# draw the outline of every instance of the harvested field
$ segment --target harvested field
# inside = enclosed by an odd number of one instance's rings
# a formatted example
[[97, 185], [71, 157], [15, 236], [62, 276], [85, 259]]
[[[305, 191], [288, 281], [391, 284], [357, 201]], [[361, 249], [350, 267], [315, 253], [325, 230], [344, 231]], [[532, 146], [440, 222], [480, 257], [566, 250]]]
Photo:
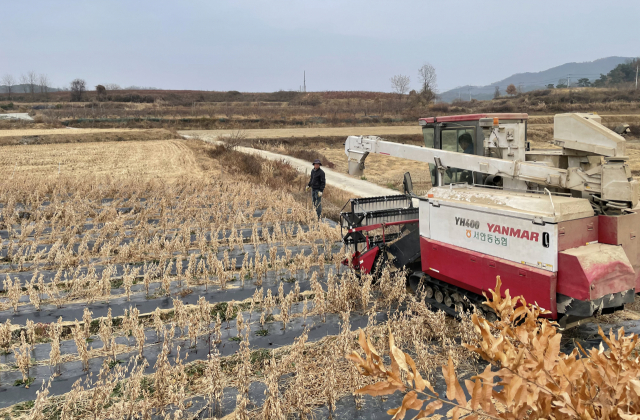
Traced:
[[[365, 283], [365, 289], [350, 271], [344, 272], [340, 263], [344, 256], [335, 224], [319, 221], [287, 192], [279, 192], [244, 182], [189, 176], [170, 184], [157, 180], [142, 183], [133, 177], [109, 178], [73, 176], [22, 177], [0, 184], [0, 208], [2, 212], [0, 272], [4, 278], [0, 295], [1, 336], [0, 375], [0, 414], [16, 418], [27, 416], [31, 408], [74, 418], [116, 418], [133, 411], [143, 416], [180, 411], [219, 417], [234, 412], [254, 419], [277, 403], [285, 413], [321, 414], [344, 406], [353, 408], [352, 390], [366, 382], [342, 356], [354, 346], [354, 330], [362, 327], [383, 337], [388, 326], [399, 333], [409, 321], [397, 305], [408, 298], [403, 274], [387, 272], [378, 284]], [[361, 413], [381, 412], [377, 400], [358, 398]], [[427, 312], [439, 325], [450, 324], [450, 331], [457, 331], [456, 323], [441, 314]], [[434, 341], [434, 362], [446, 356]], [[44, 380], [48, 385], [46, 398], [36, 394]], [[24, 346], [29, 346], [30, 360], [24, 365]], [[95, 401], [96, 393], [104, 391], [106, 399]], [[143, 394], [144, 406], [133, 405]], [[280, 391], [274, 392], [272, 382], [279, 383]], [[387, 310], [395, 315], [387, 323]]]
[[0, 130], [0, 137], [36, 136], [55, 135], [78, 135], [89, 134], [112, 133], [116, 132], [120, 133], [135, 132], [140, 132], [146, 130], [133, 129], [105, 128], [107, 129], [89, 128], [78, 129], [70, 128], [61, 128], [59, 129], [29, 129], [7, 130]]
[[74, 143], [43, 145], [9, 146], [3, 147], [0, 156], [0, 177], [8, 181], [14, 175], [18, 178], [24, 175], [36, 177], [61, 174], [65, 176], [90, 177], [95, 175], [122, 176], [146, 180], [154, 178], [173, 179], [181, 176], [198, 174], [200, 169], [196, 163], [193, 153], [181, 140], [167, 140], [163, 141], [141, 141], [90, 143]]
[[161, 140], [166, 140], [178, 138], [180, 137], [168, 130], [160, 129], [145, 130], [113, 129], [54, 129], [50, 130], [0, 130], [0, 146], [15, 145], [49, 144], [72, 143], [99, 142], [128, 141]]
[[[409, 126], [383, 126], [361, 127], [332, 127], [310, 128], [293, 128], [271, 129], [253, 129], [243, 130], [245, 137], [249, 139], [301, 137], [338, 136], [361, 135], [376, 135], [380, 136], [387, 135], [422, 134], [421, 128], [417, 124]], [[180, 130], [179, 133], [184, 135], [205, 137], [210, 138], [215, 138], [227, 136], [234, 134], [238, 130]]]
[[[41, 418], [107, 419], [118, 418], [296, 418], [387, 419], [386, 409], [401, 405], [403, 394], [397, 392], [383, 399], [352, 394], [355, 390], [376, 381], [362, 375], [344, 356], [358, 350], [358, 329], [362, 329], [381, 353], [390, 351], [389, 334], [394, 335], [396, 348], [411, 354], [417, 368], [442, 396], [447, 386], [440, 370], [450, 359], [460, 378], [467, 380], [485, 367], [461, 342], [476, 344], [480, 338], [467, 313], [460, 321], [429, 309], [422, 299], [407, 290], [404, 272], [383, 268], [377, 281], [367, 274], [359, 278], [341, 264], [346, 257], [338, 225], [328, 220], [318, 221], [311, 209], [297, 197], [300, 178], [284, 165], [243, 158], [234, 151], [192, 140], [168, 140], [19, 146], [4, 147], [0, 165], [0, 379], [0, 418]], [[587, 349], [599, 346], [595, 324], [586, 324], [563, 341], [563, 351], [571, 351], [574, 339]], [[627, 311], [604, 320], [637, 332], [637, 314]], [[447, 407], [436, 412], [445, 416]]]

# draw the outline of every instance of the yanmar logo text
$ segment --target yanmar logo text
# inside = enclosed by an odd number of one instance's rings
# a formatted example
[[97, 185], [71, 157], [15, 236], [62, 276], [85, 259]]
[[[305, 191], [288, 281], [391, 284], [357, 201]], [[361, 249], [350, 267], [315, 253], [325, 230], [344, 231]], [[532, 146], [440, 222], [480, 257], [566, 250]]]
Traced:
[[510, 227], [487, 223], [489, 232], [517, 238], [524, 239], [536, 242], [539, 242], [539, 233], [527, 231], [528, 230], [515, 229]]

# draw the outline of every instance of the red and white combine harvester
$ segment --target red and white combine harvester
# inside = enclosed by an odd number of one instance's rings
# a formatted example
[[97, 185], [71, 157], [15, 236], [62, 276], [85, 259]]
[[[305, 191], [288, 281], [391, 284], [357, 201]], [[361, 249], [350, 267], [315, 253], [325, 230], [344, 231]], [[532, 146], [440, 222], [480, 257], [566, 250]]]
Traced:
[[[350, 211], [341, 213], [344, 241], [353, 252], [351, 266], [360, 273], [373, 273], [386, 261], [409, 271], [409, 282], [414, 289], [421, 284], [429, 303], [452, 314], [469, 308], [471, 304], [485, 310], [482, 293], [496, 286], [496, 276], [501, 276], [503, 288], [549, 311], [551, 316], [565, 326], [598, 313], [614, 312], [633, 300], [640, 287], [640, 251], [638, 235], [640, 227], [639, 185], [632, 177], [625, 153], [624, 125], [613, 131], [603, 126], [599, 116], [592, 114], [557, 114], [554, 119], [554, 140], [556, 149], [530, 151], [527, 139], [527, 114], [482, 114], [425, 118], [418, 120], [423, 130], [425, 147], [401, 144], [367, 136], [349, 136], [345, 143], [350, 175], [363, 175], [365, 158], [373, 153], [428, 163], [434, 187], [424, 196], [414, 195], [410, 174], [404, 174], [405, 195], [350, 199]], [[496, 315], [487, 311], [490, 320]]]

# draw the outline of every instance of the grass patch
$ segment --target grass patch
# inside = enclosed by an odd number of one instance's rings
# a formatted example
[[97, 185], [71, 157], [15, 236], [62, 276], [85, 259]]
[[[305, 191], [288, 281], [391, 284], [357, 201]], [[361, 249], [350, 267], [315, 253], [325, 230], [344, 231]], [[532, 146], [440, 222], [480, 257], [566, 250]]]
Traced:
[[31, 385], [35, 380], [35, 378], [33, 377], [27, 377], [29, 378], [25, 381], [22, 379], [15, 380], [13, 386], [22, 386], [24, 385], [26, 387]]
[[12, 409], [12, 413], [17, 416], [19, 416], [21, 411], [22, 412], [27, 411], [33, 408], [35, 404], [35, 400], [29, 400], [24, 402], [16, 404]]
[[[260, 370], [264, 367], [265, 361], [271, 358], [271, 354], [270, 350], [266, 349], [260, 349], [255, 351], [251, 352], [250, 357], [250, 361], [252, 365], [252, 370]], [[226, 372], [231, 372], [241, 361], [237, 354], [232, 356], [223, 358], [221, 361], [221, 369]]]
[[256, 331], [255, 335], [260, 336], [267, 336], [268, 334], [268, 330], [264, 329], [259, 329], [261, 330]]
[[222, 302], [214, 305], [211, 311], [211, 315], [214, 321], [219, 314], [221, 321], [228, 321], [232, 320], [236, 318], [239, 311], [245, 311], [250, 308], [250, 304], [246, 303], [238, 304], [234, 304], [233, 309], [231, 316], [227, 320], [226, 311], [227, 313], [228, 303], [226, 302]]
[[259, 365], [256, 367], [262, 368], [264, 365], [265, 361], [269, 360], [271, 358], [271, 354], [269, 350], [267, 349], [260, 349], [255, 351], [254, 350], [251, 354], [250, 359], [252, 365]]
[[241, 338], [237, 336], [233, 336], [235, 337], [231, 337], [230, 336], [229, 341], [237, 342], [240, 342], [241, 340]]
[[124, 361], [119, 359], [117, 360], [111, 360], [108, 365], [109, 369], [113, 369], [116, 365], [123, 363], [124, 363]]
[[146, 376], [142, 378], [141, 383], [141, 387], [143, 390], [147, 390], [147, 392], [151, 395], [155, 392], [155, 388], [153, 386], [153, 379], [150, 378]]
[[94, 321], [93, 319], [90, 325], [90, 329], [89, 329], [91, 334], [95, 334], [99, 331], [100, 323], [100, 319], [95, 319]]
[[120, 382], [119, 381], [113, 389], [110, 395], [111, 398], [118, 398], [122, 397], [123, 393], [122, 388], [122, 383]]
[[185, 372], [189, 377], [196, 378], [200, 377], [203, 375], [206, 368], [205, 364], [202, 362], [197, 362], [185, 367]]

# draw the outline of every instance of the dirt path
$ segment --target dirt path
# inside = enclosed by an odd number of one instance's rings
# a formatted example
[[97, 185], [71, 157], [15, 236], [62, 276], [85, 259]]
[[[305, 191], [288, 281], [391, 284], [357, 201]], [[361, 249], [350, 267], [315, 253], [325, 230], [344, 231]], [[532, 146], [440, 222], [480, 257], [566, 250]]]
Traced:
[[[246, 137], [251, 139], [264, 138], [310, 137], [323, 136], [339, 136], [360, 135], [392, 135], [415, 134], [421, 134], [421, 127], [416, 123], [415, 125], [405, 126], [388, 126], [366, 127], [335, 127], [313, 128], [294, 128], [272, 129], [253, 129], [243, 130]], [[221, 136], [230, 135], [238, 130], [181, 130], [179, 134], [190, 136], [198, 136], [210, 138], [216, 138]]]
[[[359, 197], [382, 196], [399, 195], [399, 191], [379, 186], [372, 183], [354, 178], [344, 173], [337, 172], [327, 168], [323, 168], [326, 176], [326, 182], [330, 185]], [[308, 173], [312, 169], [312, 165], [308, 161], [284, 155], [262, 150], [245, 147], [238, 147], [237, 150], [244, 153], [253, 154], [272, 160], [282, 160], [289, 164], [301, 173]], [[202, 140], [212, 143], [219, 144], [220, 142], [216, 141], [217, 136], [202, 136]], [[189, 135], [185, 135], [186, 138], [193, 138]]]

